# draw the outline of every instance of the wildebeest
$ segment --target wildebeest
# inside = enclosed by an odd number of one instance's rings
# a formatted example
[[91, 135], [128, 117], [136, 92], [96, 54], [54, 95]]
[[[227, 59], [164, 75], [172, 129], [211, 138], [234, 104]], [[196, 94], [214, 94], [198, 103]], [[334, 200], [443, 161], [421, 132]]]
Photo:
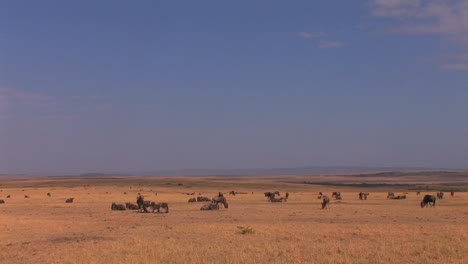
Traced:
[[139, 211], [141, 212], [150, 213], [157, 213], [155, 212], [164, 213], [169, 213], [169, 208], [168, 203], [163, 202], [161, 203], [157, 203], [149, 201], [145, 201], [143, 205], [143, 209]]
[[215, 197], [212, 199], [212, 203], [219, 204], [217, 205], [222, 204], [226, 209], [228, 208], [228, 204], [226, 198], [224, 197]]
[[10, 198], [11, 196], [12, 195], [7, 195], [6, 198]]
[[397, 196], [393, 196], [389, 198], [391, 199], [406, 199], [406, 195], [399, 195]]
[[219, 210], [219, 205], [215, 203], [208, 203], [204, 205], [199, 209], [202, 210]]
[[333, 192], [332, 195], [332, 197], [341, 196], [341, 193], [339, 192]]
[[274, 197], [270, 197], [269, 200], [271, 202], [287, 202], [287, 198], [281, 197], [278, 198]]
[[139, 208], [140, 207], [136, 204], [130, 203], [127, 202], [125, 205], [126, 209], [131, 210], [138, 210]]
[[236, 194], [237, 193], [233, 190], [229, 192], [229, 195], [231, 195], [235, 196]]
[[419, 191], [415, 193], [418, 195], [420, 195], [420, 191]]
[[5, 201], [1, 199], [0, 200], [0, 204], [5, 204]]
[[184, 193], [182, 194], [189, 195], [195, 195], [195, 192], [191, 192], [193, 193]]
[[323, 196], [322, 205], [322, 209], [329, 208], [329, 203], [330, 201], [328, 197], [327, 196]]
[[388, 192], [387, 197], [387, 199], [390, 199], [395, 196], [393, 192]]
[[359, 199], [362, 200], [367, 200], [367, 195], [368, 197], [369, 193], [360, 192], [359, 195]]
[[454, 191], [451, 191], [451, 196], [453, 197], [455, 193]]
[[431, 207], [435, 206], [436, 202], [436, 197], [432, 195], [425, 195], [422, 201], [421, 202], [421, 208], [423, 208], [427, 206], [429, 204], [430, 208]]
[[439, 199], [443, 199], [444, 195], [444, 192], [440, 191], [442, 192], [437, 192], [437, 198]]
[[142, 195], [138, 194], [136, 201], [137, 204], [140, 210], [143, 209], [144, 199]]
[[197, 202], [197, 199], [195, 198], [191, 198], [187, 201], [190, 203], [195, 202]]
[[74, 198], [69, 198], [65, 200], [65, 203], [73, 203], [74, 202]]
[[51, 193], [47, 193], [47, 196], [50, 197], [51, 197]]
[[288, 199], [289, 197], [289, 192], [286, 192], [285, 194], [285, 198]]
[[197, 202], [207, 202], [211, 200], [207, 197], [198, 196], [196, 199]]
[[126, 210], [126, 206], [125, 206], [122, 204], [117, 204], [113, 202], [111, 205], [111, 210]]
[[280, 195], [279, 191], [275, 191], [273, 192], [267, 192], [263, 193], [266, 195], [264, 196], [268, 198], [268, 199], [276, 197], [274, 196], [276, 195], [280, 196]]
[[28, 195], [24, 195], [24, 198], [29, 198], [29, 196]]

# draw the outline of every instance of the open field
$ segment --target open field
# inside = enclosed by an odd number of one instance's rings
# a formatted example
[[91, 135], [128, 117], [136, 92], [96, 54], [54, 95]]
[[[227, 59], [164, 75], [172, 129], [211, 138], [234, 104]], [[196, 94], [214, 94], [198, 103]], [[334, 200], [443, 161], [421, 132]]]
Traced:
[[[468, 192], [456, 192], [453, 198], [447, 192], [444, 200], [438, 200], [435, 208], [420, 208], [419, 204], [424, 194], [435, 194], [435, 191], [423, 191], [420, 195], [401, 187], [360, 188], [345, 186], [326, 186], [300, 183], [313, 178], [299, 177], [194, 177], [108, 178], [90, 179], [68, 178], [49, 178], [22, 180], [13, 180], [6, 177], [0, 180], [0, 198], [7, 202], [0, 205], [0, 263], [81, 263], [303, 263], [468, 263]], [[111, 202], [135, 202], [135, 196], [140, 191], [148, 200], [169, 202], [170, 214], [144, 214], [133, 211], [110, 211]], [[200, 211], [201, 203], [187, 203], [188, 199], [200, 194], [211, 198], [219, 192], [225, 192], [230, 208], [217, 211]], [[320, 190], [331, 197], [331, 191], [342, 191], [343, 201], [331, 200], [330, 209], [322, 210], [317, 195]], [[262, 192], [274, 190], [291, 193], [287, 203], [268, 203]], [[453, 188], [445, 185], [448, 178], [425, 180], [418, 178], [410, 181], [416, 184], [442, 184], [442, 188]], [[406, 200], [386, 200], [387, 191], [393, 191], [397, 194], [408, 192]], [[361, 191], [371, 192], [367, 201], [360, 201], [357, 194]], [[455, 177], [455, 187], [466, 186], [466, 178]], [[250, 227], [254, 233], [241, 234], [239, 227]], [[227, 194], [231, 190], [248, 192], [234, 197]], [[65, 204], [64, 200], [70, 197], [76, 198], [73, 204]], [[400, 181], [396, 180], [391, 182], [410, 182], [409, 178], [400, 177]], [[185, 192], [196, 192], [195, 196], [184, 195]], [[341, 176], [325, 178], [337, 181]], [[46, 197], [48, 191], [53, 197]]]

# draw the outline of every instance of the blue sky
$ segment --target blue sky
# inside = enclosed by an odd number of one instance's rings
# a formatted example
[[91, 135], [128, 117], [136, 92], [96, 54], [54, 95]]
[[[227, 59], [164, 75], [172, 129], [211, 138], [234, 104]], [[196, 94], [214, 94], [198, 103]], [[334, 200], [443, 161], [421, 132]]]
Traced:
[[0, 3], [0, 173], [76, 173], [90, 171], [116, 172], [208, 168], [264, 168], [306, 166], [414, 166], [468, 168], [468, 0], [383, 0], [337, 1], [4, 1]]

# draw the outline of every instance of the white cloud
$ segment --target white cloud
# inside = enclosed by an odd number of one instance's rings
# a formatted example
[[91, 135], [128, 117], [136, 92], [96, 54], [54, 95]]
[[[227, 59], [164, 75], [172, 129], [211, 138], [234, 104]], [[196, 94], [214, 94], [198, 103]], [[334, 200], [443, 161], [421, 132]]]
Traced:
[[344, 44], [344, 43], [336, 41], [320, 40], [319, 45], [320, 48], [339, 48], [345, 45]]
[[374, 16], [387, 17], [397, 19], [405, 24], [400, 27], [393, 29], [389, 32], [411, 34], [434, 34], [447, 36], [456, 41], [468, 43], [468, 0], [428, 0], [424, 1], [420, 0], [372, 0], [371, 5], [371, 11]]

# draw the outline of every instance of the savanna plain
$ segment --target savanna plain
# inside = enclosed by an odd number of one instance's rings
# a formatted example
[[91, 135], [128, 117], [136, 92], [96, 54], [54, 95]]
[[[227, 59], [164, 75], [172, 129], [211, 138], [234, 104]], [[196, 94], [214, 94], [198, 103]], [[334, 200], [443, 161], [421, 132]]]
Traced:
[[[54, 178], [50, 177], [18, 179], [14, 177], [0, 177], [0, 198], [6, 202], [0, 205], [0, 264], [67, 263], [73, 264], [106, 263], [148, 264], [153, 263], [400, 263], [468, 263], [468, 195], [465, 191], [467, 177], [458, 177], [452, 180], [445, 175], [426, 175], [421, 173], [413, 176], [383, 174], [363, 177], [367, 183], [377, 178], [379, 182], [404, 182], [409, 185], [372, 185], [366, 186], [349, 184], [337, 185], [318, 185], [313, 182], [330, 182], [353, 183], [361, 181], [363, 176], [331, 176], [322, 178], [318, 176], [224, 177], [72, 177]], [[111, 211], [111, 203], [135, 202], [138, 192], [147, 200], [169, 203], [169, 214], [139, 213], [135, 211]], [[198, 210], [207, 202], [187, 203], [188, 199], [199, 196], [215, 197], [223, 191], [230, 208], [210, 211]], [[434, 194], [445, 188], [445, 199], [438, 200], [434, 208], [421, 208], [420, 203], [425, 194]], [[269, 191], [289, 192], [288, 202], [270, 203], [263, 193]], [[321, 200], [317, 198], [319, 191], [331, 198], [329, 209], [321, 209]], [[393, 192], [397, 195], [406, 193], [407, 199], [397, 200], [387, 199], [387, 192]], [[430, 184], [431, 188], [422, 188], [418, 196], [414, 188], [418, 185]], [[341, 191], [342, 201], [330, 197], [333, 191]], [[357, 194], [362, 191], [370, 193], [366, 200], [360, 200]], [[233, 196], [228, 194], [232, 190], [244, 193]], [[455, 196], [450, 196], [449, 188], [456, 188]], [[74, 198], [74, 203], [65, 203], [65, 198]], [[452, 181], [452, 187], [448, 187], [447, 181]]]

